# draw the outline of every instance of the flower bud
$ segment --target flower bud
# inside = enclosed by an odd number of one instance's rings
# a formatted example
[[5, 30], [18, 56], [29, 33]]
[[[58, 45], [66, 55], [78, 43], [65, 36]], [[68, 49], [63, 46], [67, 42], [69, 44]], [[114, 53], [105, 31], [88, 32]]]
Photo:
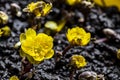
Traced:
[[1, 11], [0, 12], [0, 24], [6, 24], [8, 21], [8, 16], [5, 12]]

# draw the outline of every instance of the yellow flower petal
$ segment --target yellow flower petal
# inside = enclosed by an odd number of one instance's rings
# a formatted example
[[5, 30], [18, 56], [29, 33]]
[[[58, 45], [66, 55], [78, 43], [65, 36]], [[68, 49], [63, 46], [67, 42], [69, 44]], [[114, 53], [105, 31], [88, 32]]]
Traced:
[[52, 37], [45, 34], [43, 33], [39, 33], [41, 34], [38, 34], [36, 39], [40, 42], [38, 43], [42, 45], [41, 46], [43, 49], [48, 51], [49, 50], [53, 47], [53, 38]]
[[35, 30], [34, 30], [31, 28], [30, 28], [24, 33], [26, 34], [26, 38], [32, 39], [32, 38], [36, 37], [36, 33]]
[[11, 76], [9, 80], [19, 80], [19, 78], [18, 77], [14, 75], [15, 76]]
[[57, 32], [60, 32], [62, 30], [66, 23], [66, 20], [64, 18], [62, 21], [61, 19], [58, 25]]
[[9, 17], [5, 12], [1, 11], [0, 12], [0, 24], [6, 24], [8, 21]]
[[50, 4], [46, 4], [44, 8], [43, 9], [43, 16], [47, 15], [50, 11], [52, 7], [52, 6], [51, 2]]
[[24, 50], [20, 49], [20, 53], [19, 51], [21, 57], [25, 57], [27, 55], [22, 51]]
[[3, 32], [0, 28], [0, 38], [2, 36]]
[[29, 4], [28, 7], [31, 13], [33, 11], [35, 6], [37, 6], [33, 3], [35, 2], [33, 2]]
[[102, 0], [104, 1], [100, 0], [93, 0], [95, 3], [101, 6], [105, 7], [116, 6], [119, 10], [120, 12], [120, 0]]
[[33, 59], [36, 61], [43, 61], [44, 60], [44, 56], [40, 55], [38, 56], [33, 56]]
[[26, 37], [25, 33], [21, 33], [20, 36], [20, 42], [22, 43], [26, 38]]
[[82, 1], [80, 0], [66, 0], [67, 4], [72, 5], [70, 6], [77, 4], [75, 3], [80, 3]]
[[91, 33], [87, 33], [84, 37], [81, 43], [81, 45], [87, 45], [87, 44], [90, 40], [91, 35], [89, 34]]
[[120, 59], [120, 49], [118, 49], [117, 54], [117, 58]]
[[82, 28], [77, 27], [78, 30], [81, 31], [81, 34], [86, 34], [85, 30]]
[[50, 50], [45, 56], [45, 59], [50, 59], [54, 54], [54, 50]]
[[57, 28], [57, 23], [53, 21], [48, 21], [45, 23], [45, 27], [52, 30], [56, 30]]
[[36, 16], [37, 18], [38, 16], [38, 18], [42, 16], [42, 15], [39, 10], [40, 9], [36, 9], [35, 8], [34, 13]]
[[23, 57], [27, 57], [27, 58], [31, 64], [38, 64], [42, 61], [38, 62], [40, 61], [35, 61], [32, 56], [31, 56], [27, 54], [21, 49], [20, 50], [20, 56]]
[[2, 35], [3, 36], [7, 36], [5, 37], [10, 36], [11, 32], [11, 30], [9, 26], [5, 26], [1, 28], [2, 32], [3, 32]]
[[29, 39], [27, 39], [22, 43], [21, 47], [23, 51], [27, 54], [31, 56], [35, 56], [34, 49], [34, 41]]
[[30, 63], [34, 64], [38, 64], [42, 61], [38, 61], [34, 60], [32, 56], [27, 55], [27, 59], [28, 59]]

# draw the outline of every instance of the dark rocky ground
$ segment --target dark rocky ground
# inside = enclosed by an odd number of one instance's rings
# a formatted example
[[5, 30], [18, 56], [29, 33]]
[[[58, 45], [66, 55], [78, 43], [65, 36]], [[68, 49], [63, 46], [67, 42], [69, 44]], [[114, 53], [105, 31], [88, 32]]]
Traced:
[[[98, 74], [102, 74], [105, 76], [105, 80], [120, 80], [120, 60], [117, 59], [116, 54], [116, 50], [120, 48], [120, 40], [116, 38], [113, 37], [108, 39], [108, 40], [103, 42], [95, 43], [94, 42], [93, 38], [99, 39], [106, 38], [106, 36], [103, 32], [103, 29], [108, 28], [110, 28], [114, 30], [119, 34], [120, 34], [120, 12], [115, 8], [102, 9], [97, 6], [93, 8], [89, 9], [87, 7], [81, 6], [71, 7], [62, 2], [63, 1], [56, 0], [53, 4], [53, 10], [50, 14], [40, 20], [42, 25], [48, 20], [53, 20], [58, 21], [67, 12], [71, 15], [73, 13], [72, 17], [68, 18], [68, 21], [65, 26], [63, 30], [54, 37], [54, 46], [55, 54], [59, 51], [63, 51], [65, 47], [69, 44], [66, 38], [65, 34], [67, 30], [68, 27], [72, 27], [73, 25], [77, 25], [82, 26], [85, 30], [90, 32], [92, 36], [92, 38], [90, 42], [87, 46], [83, 47], [76, 47], [72, 48], [66, 53], [65, 58], [63, 58], [55, 65], [55, 61], [54, 56], [51, 60], [46, 60], [42, 63], [36, 66], [36, 69], [35, 74], [31, 80], [69, 80], [70, 70], [67, 64], [69, 63], [69, 58], [74, 54], [80, 54], [84, 56], [86, 58], [87, 62], [87, 66], [79, 70], [77, 70], [75, 76], [74, 74], [74, 79], [77, 80], [80, 73], [84, 71], [94, 71]], [[9, 15], [9, 20], [7, 24], [11, 29], [11, 36], [6, 38], [2, 37], [0, 39], [0, 80], [8, 80], [10, 76], [15, 75], [19, 75], [19, 73], [21, 69], [21, 58], [19, 55], [19, 50], [13, 48], [16, 42], [18, 42], [20, 33], [24, 31], [24, 29], [29, 27], [29, 22], [28, 24], [26, 13], [22, 13], [22, 17], [18, 17], [13, 14], [11, 10], [10, 4], [14, 2], [18, 4], [23, 9], [26, 5], [32, 1], [33, 0], [0, 0], [0, 10], [5, 12]], [[84, 19], [84, 21], [79, 21], [80, 17]], [[37, 31], [41, 32], [43, 28], [43, 27]]]

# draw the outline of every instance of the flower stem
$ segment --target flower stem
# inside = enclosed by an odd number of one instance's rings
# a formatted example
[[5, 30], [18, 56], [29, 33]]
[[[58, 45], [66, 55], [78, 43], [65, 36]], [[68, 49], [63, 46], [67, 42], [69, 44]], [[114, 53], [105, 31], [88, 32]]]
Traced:
[[73, 47], [71, 44], [67, 46], [62, 53], [63, 57], [65, 55], [68, 50], [72, 47]]
[[76, 69], [72, 68], [70, 74], [70, 80], [73, 80], [73, 76], [76, 71]]
[[72, 47], [73, 47], [71, 44], [69, 45], [65, 48], [63, 52], [59, 52], [58, 50], [56, 57], [55, 58], [56, 63], [57, 61], [58, 63], [61, 58], [61, 56], [64, 56], [68, 50]]
[[31, 68], [32, 70], [33, 66], [25, 57], [22, 59], [22, 67], [20, 75], [20, 78], [22, 78], [22, 76], [30, 71]]

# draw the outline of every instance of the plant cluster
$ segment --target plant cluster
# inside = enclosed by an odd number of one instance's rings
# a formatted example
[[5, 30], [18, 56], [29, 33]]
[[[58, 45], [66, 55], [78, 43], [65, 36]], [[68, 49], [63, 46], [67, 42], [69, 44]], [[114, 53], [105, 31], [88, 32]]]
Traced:
[[90, 33], [86, 33], [84, 29], [83, 28], [79, 28], [77, 25], [77, 27], [70, 29], [68, 29], [66, 36], [67, 34], [67, 38], [71, 45], [73, 45], [84, 46], [84, 45], [88, 44], [89, 40], [90, 42], [90, 37], [91, 37]]
[[31, 14], [31, 13], [35, 15], [35, 16], [39, 18], [40, 17], [47, 15], [50, 11], [52, 7], [52, 4], [50, 3], [46, 3], [43, 1], [38, 1], [34, 3], [35, 2], [33, 2], [29, 4], [28, 5], [27, 7], [22, 10], [25, 12], [27, 12]]
[[[28, 28], [25, 32], [20, 34], [20, 39], [19, 44], [15, 45], [18, 46], [20, 46], [19, 53], [22, 58], [24, 65], [22, 65], [24, 69], [22, 69], [24, 73], [20, 74], [20, 78], [27, 72], [23, 70], [28, 69], [26, 66], [25, 61], [26, 61], [30, 64], [32, 64], [28, 71], [29, 72], [31, 68], [35, 67], [32, 65], [36, 64], [38, 65], [44, 61], [44, 60], [52, 58], [55, 54], [54, 53], [53, 46], [54, 48], [53, 40], [54, 42], [54, 36], [51, 36], [51, 33], [54, 32], [55, 34], [60, 32], [65, 26], [66, 22], [67, 24], [67, 20], [66, 18], [59, 20], [59, 22], [52, 21], [47, 21], [44, 26], [45, 26], [44, 34], [43, 32], [37, 33], [37, 29], [41, 28], [39, 27], [40, 22], [39, 21], [42, 16], [43, 17], [47, 16], [47, 14], [51, 11], [52, 7], [52, 3], [51, 2], [49, 3], [42, 1], [36, 1], [38, 2], [33, 2], [27, 5], [27, 7], [23, 9], [23, 11], [28, 13], [31, 18], [32, 16], [31, 22], [32, 20], [34, 24], [31, 25], [31, 28]], [[91, 37], [91, 33], [85, 31], [85, 30], [83, 27], [75, 26], [71, 28], [67, 28], [66, 37], [68, 39], [69, 45], [61, 52], [61, 56], [55, 57], [61, 59], [62, 56], [63, 58], [65, 53], [71, 48], [75, 46], [85, 46], [90, 43]], [[87, 64], [87, 60], [83, 57], [85, 56], [79, 55], [72, 55], [69, 60], [70, 67], [71, 67], [71, 74], [70, 76], [71, 80], [73, 79], [73, 74], [72, 73], [76, 73], [72, 71], [74, 71], [77, 69], [79, 69], [85, 67]], [[10, 34], [10, 28], [6, 26], [0, 29], [0, 37], [4, 35], [5, 36], [11, 35]], [[0, 24], [6, 24], [8, 20], [8, 16], [2, 12], [0, 12], [0, 14], [3, 14], [0, 17]], [[66, 0], [66, 3], [71, 6], [75, 5], [79, 3], [79, 4], [83, 2], [83, 0]], [[15, 76], [13, 76], [9, 79], [12, 80], [20, 80]], [[96, 4], [102, 5], [100, 1], [98, 0], [93, 0], [93, 2], [98, 3]], [[117, 57], [120, 58], [120, 51], [118, 51]], [[108, 6], [112, 6], [114, 4], [110, 3], [109, 5], [105, 4]], [[38, 21], [35, 22], [35, 21], [37, 17]], [[115, 3], [118, 8], [120, 7]], [[55, 61], [56, 63], [59, 61]], [[102, 0], [104, 1], [106, 0]], [[39, 22], [39, 25], [38, 23]], [[56, 54], [57, 56], [57, 53]]]
[[5, 12], [1, 11], [0, 12], [0, 37], [6, 37], [10, 36], [11, 32], [11, 31], [10, 27], [6, 25], [8, 21], [9, 17], [8, 16]]
[[84, 57], [80, 55], [73, 55], [71, 58], [71, 63], [70, 63], [74, 68], [78, 68], [78, 69], [83, 67], [86, 66], [87, 63], [86, 62]]
[[29, 61], [30, 62], [33, 64], [37, 64], [41, 62], [45, 59], [47, 59], [51, 58], [54, 54], [54, 50], [52, 49], [53, 45], [53, 38], [43, 33], [40, 33], [36, 35], [36, 33], [33, 29], [29, 28], [25, 33], [21, 33], [20, 38], [21, 45], [21, 49], [20, 53], [22, 57], [27, 57], [27, 58]]

